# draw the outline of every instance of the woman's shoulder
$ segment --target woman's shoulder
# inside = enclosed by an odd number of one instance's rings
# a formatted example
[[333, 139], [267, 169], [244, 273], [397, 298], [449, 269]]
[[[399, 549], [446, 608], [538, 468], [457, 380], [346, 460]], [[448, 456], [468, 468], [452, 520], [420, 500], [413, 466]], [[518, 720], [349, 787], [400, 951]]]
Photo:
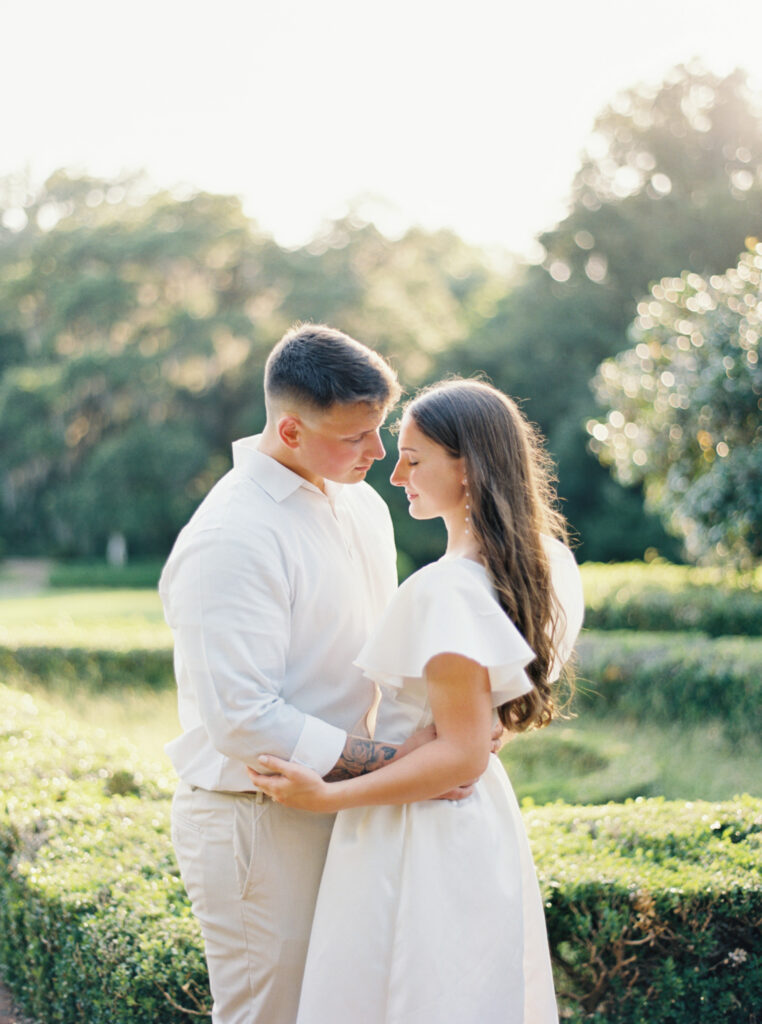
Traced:
[[400, 589], [406, 588], [412, 590], [426, 589], [439, 586], [445, 582], [449, 584], [462, 581], [467, 586], [483, 586], [488, 583], [488, 574], [486, 569], [482, 564], [463, 557], [451, 558], [443, 557], [437, 561], [427, 564], [410, 575], [401, 585]]
[[576, 566], [576, 560], [571, 550], [565, 543], [558, 539], [547, 534], [541, 534], [542, 540], [547, 555], [551, 562], [560, 563], [569, 566]]
[[531, 689], [522, 669], [535, 656], [516, 627], [499, 605], [486, 568], [479, 563], [463, 558], [444, 558], [421, 568], [404, 581], [375, 631], [355, 662], [370, 677], [393, 686], [401, 685], [403, 679], [423, 679], [426, 666], [433, 656], [445, 653], [460, 655], [489, 668], [492, 688], [499, 696], [499, 704]]
[[482, 564], [466, 558], [443, 558], [419, 569], [408, 577], [400, 586], [397, 593], [398, 602], [405, 604], [414, 601], [418, 604], [437, 605], [458, 600], [470, 604], [475, 615], [500, 610], [487, 570]]

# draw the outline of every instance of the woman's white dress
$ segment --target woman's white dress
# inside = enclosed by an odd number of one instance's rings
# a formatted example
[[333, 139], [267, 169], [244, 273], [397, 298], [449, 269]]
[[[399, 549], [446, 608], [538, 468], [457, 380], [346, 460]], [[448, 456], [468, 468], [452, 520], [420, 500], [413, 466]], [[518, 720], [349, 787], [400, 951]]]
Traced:
[[[501, 762], [493, 755], [473, 795], [459, 802], [433, 800], [407, 805], [350, 809], [338, 814], [332, 835], [312, 929], [297, 1024], [558, 1024], [543, 909], [533, 863], [516, 798]], [[534, 654], [499, 605], [485, 568], [468, 559], [441, 559], [405, 580], [357, 662], [382, 690], [375, 738], [399, 743], [431, 720], [424, 676], [425, 665], [437, 653], [458, 653], [488, 667], [495, 707], [531, 688], [524, 669]], [[555, 676], [572, 648], [583, 618], [579, 571], [569, 550], [548, 538], [555, 593], [566, 617], [566, 632]]]

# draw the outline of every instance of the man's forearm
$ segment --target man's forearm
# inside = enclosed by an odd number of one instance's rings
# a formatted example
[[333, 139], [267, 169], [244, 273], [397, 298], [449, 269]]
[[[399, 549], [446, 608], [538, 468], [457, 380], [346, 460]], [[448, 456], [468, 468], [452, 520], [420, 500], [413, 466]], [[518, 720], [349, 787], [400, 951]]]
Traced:
[[326, 781], [334, 782], [348, 779], [371, 772], [387, 764], [393, 760], [399, 749], [396, 745], [349, 735], [341, 755], [339, 759], [329, 773], [324, 777]]

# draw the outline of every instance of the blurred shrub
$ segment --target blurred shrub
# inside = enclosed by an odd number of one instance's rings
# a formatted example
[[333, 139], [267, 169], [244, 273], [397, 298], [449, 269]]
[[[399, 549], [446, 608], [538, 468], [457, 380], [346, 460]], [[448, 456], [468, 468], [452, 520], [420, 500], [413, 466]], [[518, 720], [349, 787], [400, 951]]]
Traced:
[[137, 649], [124, 651], [91, 649], [80, 647], [65, 648], [42, 646], [0, 647], [0, 676], [9, 680], [27, 681], [65, 689], [68, 684], [98, 690], [106, 688], [146, 687], [158, 689], [175, 686], [171, 650]]
[[[0, 730], [0, 786], [6, 797], [0, 808], [0, 970], [25, 1008], [46, 1024], [186, 1024], [206, 1017], [208, 990], [200, 935], [179, 879], [169, 840], [169, 793], [172, 782], [164, 766], [147, 764], [116, 738], [74, 727], [63, 715], [15, 691], [0, 686], [5, 715]], [[762, 847], [762, 801], [746, 797], [719, 804], [648, 801], [583, 808], [560, 805], [524, 811], [538, 867], [553, 954], [562, 979], [560, 993], [574, 1021], [612, 1024], [751, 1024], [762, 996], [762, 957], [757, 939], [762, 900], [758, 866]], [[119, 794], [127, 784], [141, 796]]]
[[658, 786], [659, 765], [640, 749], [637, 755], [623, 758], [618, 744], [594, 740], [580, 733], [554, 725], [553, 729], [518, 736], [501, 748], [500, 758], [509, 774], [514, 790], [521, 799], [530, 799], [538, 805], [552, 803], [559, 800], [580, 804], [594, 804], [660, 794]]
[[584, 632], [578, 644], [578, 689], [574, 705], [586, 713], [612, 713], [642, 721], [670, 723], [679, 721], [687, 726], [710, 721], [719, 721], [730, 740], [762, 736], [762, 640], [731, 637], [714, 639], [697, 634], [613, 632]]
[[585, 626], [595, 629], [687, 630], [696, 629], [715, 636], [737, 634], [762, 636], [762, 572], [739, 574], [665, 564], [624, 563], [609, 565], [589, 563], [582, 567], [586, 607]]
[[88, 562], [57, 563], [51, 571], [49, 579], [49, 587], [63, 589], [92, 588], [94, 587], [156, 589], [163, 563], [159, 561], [144, 561], [132, 562], [120, 567], [110, 565], [102, 561]]

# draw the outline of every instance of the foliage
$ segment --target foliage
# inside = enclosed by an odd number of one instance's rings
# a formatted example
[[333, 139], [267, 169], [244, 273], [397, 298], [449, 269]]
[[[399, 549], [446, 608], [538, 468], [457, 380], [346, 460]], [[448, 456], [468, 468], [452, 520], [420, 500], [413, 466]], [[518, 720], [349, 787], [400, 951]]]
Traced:
[[539, 806], [560, 800], [580, 805], [658, 796], [671, 800], [725, 800], [740, 792], [762, 796], [762, 765], [759, 737], [747, 737], [742, 741], [728, 739], [716, 718], [688, 725], [680, 719], [664, 722], [642, 717], [638, 722], [619, 714], [595, 714], [592, 701], [587, 701], [576, 718], [554, 722], [546, 729], [513, 738], [499, 752], [519, 800], [529, 798]]
[[113, 736], [94, 742], [60, 715], [34, 704], [30, 698], [3, 688], [2, 755], [0, 785], [5, 798], [0, 817], [0, 970], [26, 1009], [46, 1024], [73, 1024], [84, 1019], [99, 1024], [131, 1024], [135, 1019], [180, 1024], [207, 1017], [198, 1013], [209, 1001], [205, 966], [198, 927], [191, 914], [169, 843], [168, 800], [172, 781], [162, 765], [147, 764]]
[[650, 298], [639, 304], [633, 331], [633, 347], [601, 365], [595, 383], [600, 402], [610, 410], [606, 419], [588, 422], [592, 448], [623, 482], [644, 481], [649, 503], [685, 541], [689, 555], [750, 565], [762, 559], [762, 365], [759, 361], [759, 337], [762, 330], [762, 243], [742, 255], [735, 269], [708, 279], [691, 272], [663, 280], [652, 288]]
[[738, 637], [709, 638], [697, 633], [645, 633], [611, 631], [583, 633], [577, 646], [579, 682], [576, 704], [581, 714], [616, 713], [636, 721], [681, 722], [685, 727], [715, 721], [731, 740], [762, 736], [762, 639]]
[[581, 536], [585, 559], [623, 560], [642, 556], [647, 547], [655, 547], [667, 558], [679, 557], [679, 546], [665, 534], [657, 520], [642, 518], [640, 487], [617, 488], [585, 450], [584, 423], [597, 411], [588, 385], [599, 363], [627, 347], [627, 327], [651, 281], [685, 272], [720, 274], [735, 261], [749, 235], [762, 236], [762, 121], [741, 71], [722, 78], [694, 66], [675, 69], [657, 89], [642, 85], [622, 93], [596, 120], [593, 136], [573, 183], [570, 213], [557, 227], [541, 236], [541, 264], [528, 268], [520, 285], [504, 294], [494, 314], [473, 330], [465, 343], [445, 356], [451, 369], [485, 370], [500, 387], [524, 400], [528, 417], [540, 425], [558, 462], [560, 490], [568, 517]]
[[97, 691], [110, 688], [121, 690], [132, 688], [164, 689], [175, 686], [171, 650], [136, 649], [123, 651], [109, 649], [77, 648], [60, 648], [52, 646], [22, 647], [0, 648], [0, 675], [5, 678], [44, 686], [73, 687]]
[[762, 571], [737, 575], [724, 570], [653, 563], [625, 563], [616, 565], [584, 564], [581, 569], [585, 599], [585, 626], [592, 629], [697, 630], [714, 636], [731, 635], [762, 636]]
[[563, 980], [559, 993], [576, 1007], [571, 1019], [598, 1024], [758, 1024], [757, 1009], [762, 1003], [762, 956], [757, 939], [762, 902], [759, 867], [762, 850], [762, 802], [745, 796], [723, 804], [666, 802], [647, 800], [585, 808], [561, 805], [524, 811], [542, 886], [551, 947]]
[[259, 232], [234, 197], [147, 191], [140, 179], [111, 182], [57, 172], [36, 193], [12, 179], [0, 188], [0, 212], [11, 208], [27, 225], [16, 233], [0, 225], [0, 322], [5, 340], [0, 368], [0, 430], [8, 442], [0, 458], [2, 539], [8, 550], [91, 557], [104, 550], [110, 533], [123, 533], [131, 555], [166, 555], [178, 530], [215, 480], [230, 467], [230, 440], [259, 430], [264, 422], [262, 375], [266, 355], [285, 330], [297, 320], [327, 320], [376, 347], [398, 365], [408, 386], [435, 372], [439, 352], [467, 334], [475, 313], [503, 283], [481, 255], [450, 233], [412, 231], [394, 244], [354, 214], [332, 225], [308, 247], [287, 252]]
[[163, 563], [159, 561], [131, 561], [123, 566], [114, 566], [102, 561], [94, 562], [79, 561], [57, 563], [52, 567], [47, 586], [57, 589], [91, 589], [102, 588], [129, 589], [142, 588], [156, 590]]
[[[162, 766], [148, 763], [116, 739], [77, 727], [42, 703], [4, 687], [0, 691], [6, 715], [0, 728], [0, 786], [5, 796], [0, 815], [0, 969], [20, 1001], [45, 1024], [131, 1024], [135, 1020], [179, 1024], [203, 1018], [208, 996], [200, 936], [180, 882], [168, 836], [168, 798], [171, 782]], [[745, 1024], [754, 1020], [745, 1010], [762, 996], [762, 966], [754, 938], [762, 907], [759, 867], [762, 802], [746, 797], [722, 804], [644, 802], [583, 808], [562, 805], [524, 810], [543, 892], [553, 953], [565, 979], [563, 990], [577, 1022], [587, 1013], [601, 1024], [640, 1024], [647, 999], [653, 1024]]]

